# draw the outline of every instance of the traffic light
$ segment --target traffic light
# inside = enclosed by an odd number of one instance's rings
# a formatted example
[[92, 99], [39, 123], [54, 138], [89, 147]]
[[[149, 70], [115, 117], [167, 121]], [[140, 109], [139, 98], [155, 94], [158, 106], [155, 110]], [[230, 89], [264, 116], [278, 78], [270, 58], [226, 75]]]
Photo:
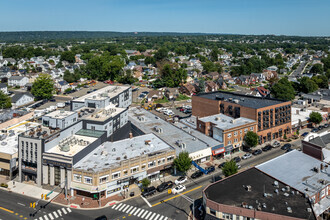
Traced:
[[30, 203], [30, 207], [32, 208], [33, 207], [33, 203]]
[[37, 207], [36, 206], [36, 203], [34, 202], [32, 203], [30, 203], [30, 207], [33, 208]]
[[41, 194], [41, 199], [45, 198], [44, 197], [44, 194]]

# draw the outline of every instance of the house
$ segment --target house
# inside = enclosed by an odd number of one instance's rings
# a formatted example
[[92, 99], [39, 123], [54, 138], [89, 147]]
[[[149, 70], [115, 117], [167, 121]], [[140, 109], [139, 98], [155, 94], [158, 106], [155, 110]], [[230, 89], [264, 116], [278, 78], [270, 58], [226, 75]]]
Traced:
[[3, 83], [0, 83], [0, 92], [1, 90], [4, 94], [8, 94], [7, 85]]
[[210, 78], [212, 80], [217, 80], [220, 76], [218, 72], [211, 72], [205, 75], [207, 77], [205, 78]]
[[226, 81], [232, 79], [231, 75], [227, 72], [224, 72], [220, 74], [220, 77], [224, 80]]
[[11, 86], [18, 86], [22, 87], [26, 85], [29, 81], [29, 79], [27, 77], [23, 76], [13, 76], [9, 78], [8, 81], [8, 85]]
[[12, 76], [10, 71], [0, 71], [0, 79], [6, 79], [4, 78], [8, 79]]
[[266, 70], [273, 71], [277, 72], [278, 68], [278, 67], [275, 66], [271, 66], [267, 68], [268, 69]]
[[159, 90], [151, 90], [147, 96], [146, 98], [148, 102], [151, 102], [155, 100], [162, 99], [163, 97], [163, 92]]
[[179, 88], [180, 93], [185, 94], [189, 96], [195, 95], [198, 91], [198, 89], [196, 85], [191, 83], [188, 83], [184, 85]]
[[235, 83], [241, 85], [251, 85], [252, 83], [251, 78], [250, 80], [250, 76], [242, 75], [240, 76], [235, 79]]
[[59, 80], [56, 84], [56, 88], [62, 92], [63, 92], [67, 89], [70, 88], [70, 85], [64, 80], [60, 81]]
[[218, 86], [218, 89], [226, 90], [227, 89], [227, 85], [223, 79], [224, 78], [219, 78], [216, 82]]
[[270, 91], [266, 89], [265, 88], [260, 86], [261, 87], [257, 87], [253, 89], [253, 95], [259, 97], [269, 97], [270, 95]]
[[261, 82], [266, 80], [266, 78], [264, 74], [260, 73], [252, 73], [249, 75], [257, 81], [255, 82]]
[[34, 100], [34, 98], [32, 94], [28, 93], [19, 93], [15, 94], [11, 99], [11, 101], [13, 108], [15, 108], [19, 107], [32, 103]]
[[277, 78], [278, 76], [277, 72], [275, 71], [268, 70], [264, 70], [262, 74], [264, 75], [266, 80], [270, 80], [272, 78]]
[[179, 94], [179, 89], [177, 88], [166, 88], [165, 91], [164, 95], [166, 96], [168, 100], [172, 100], [176, 99], [176, 98]]
[[213, 92], [218, 90], [219, 88], [218, 84], [213, 81], [206, 81], [205, 84], [205, 92]]

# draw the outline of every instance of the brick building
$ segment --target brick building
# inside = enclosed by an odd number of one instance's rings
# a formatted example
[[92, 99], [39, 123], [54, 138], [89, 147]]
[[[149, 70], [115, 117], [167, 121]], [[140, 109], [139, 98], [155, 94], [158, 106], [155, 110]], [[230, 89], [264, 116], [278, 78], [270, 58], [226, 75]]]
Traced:
[[285, 101], [269, 98], [264, 98], [227, 92], [217, 91], [218, 92], [204, 93], [199, 94], [192, 97], [192, 114], [197, 117], [202, 117], [219, 114], [220, 113], [236, 118], [243, 117], [255, 120], [257, 121], [257, 133], [259, 136], [259, 140], [260, 144], [282, 137], [285, 133], [290, 135], [291, 131], [291, 101]]

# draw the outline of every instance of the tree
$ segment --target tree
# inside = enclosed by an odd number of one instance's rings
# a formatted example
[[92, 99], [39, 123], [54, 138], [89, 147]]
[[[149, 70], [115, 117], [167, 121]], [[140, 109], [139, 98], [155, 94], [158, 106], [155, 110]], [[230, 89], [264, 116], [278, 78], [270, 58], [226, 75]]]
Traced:
[[300, 92], [309, 93], [316, 91], [318, 89], [318, 85], [313, 80], [308, 77], [303, 77], [298, 80], [300, 84], [299, 88], [300, 88], [299, 90]]
[[217, 48], [214, 48], [210, 53], [210, 57], [211, 61], [215, 62], [218, 61], [218, 57], [219, 51]]
[[169, 64], [165, 64], [161, 70], [161, 77], [155, 81], [153, 85], [157, 88], [164, 87], [169, 87], [174, 88], [172, 87], [177, 87], [186, 81], [188, 75], [187, 74], [187, 70], [180, 68], [179, 69], [175, 68]]
[[1, 91], [0, 92], [0, 105], [1, 109], [4, 109], [9, 108], [13, 105], [11, 105], [11, 101], [10, 97], [5, 94]]
[[37, 100], [45, 99], [49, 99], [52, 98], [54, 90], [54, 83], [50, 75], [46, 74], [39, 74], [39, 75], [34, 82], [32, 86], [31, 92]]
[[328, 79], [326, 75], [322, 74], [322, 75], [313, 76], [312, 79], [318, 86], [320, 88], [328, 88]]
[[244, 138], [244, 140], [247, 146], [251, 147], [255, 147], [258, 143], [258, 135], [255, 133], [251, 131], [248, 131]]
[[281, 79], [276, 83], [272, 86], [271, 90], [271, 94], [276, 98], [286, 100], [293, 100], [295, 97], [295, 91], [292, 85], [285, 76], [284, 78]]
[[322, 64], [316, 64], [314, 65], [313, 65], [310, 71], [311, 73], [315, 73], [319, 74], [323, 73], [324, 70]]
[[62, 53], [61, 56], [61, 61], [66, 61], [70, 63], [74, 63], [75, 61], [75, 54], [71, 51], [66, 51]]
[[155, 54], [154, 57], [157, 61], [167, 58], [168, 54], [168, 50], [164, 47], [160, 48]]
[[223, 167], [222, 170], [222, 172], [225, 176], [226, 177], [230, 176], [238, 172], [238, 168], [236, 162], [233, 160], [229, 160], [231, 161], [226, 162]]
[[208, 60], [209, 61], [205, 61], [207, 62], [202, 63], [203, 69], [206, 73], [217, 71], [217, 66], [212, 62]]
[[152, 64], [153, 66], [156, 62], [156, 59], [155, 58], [151, 56], [147, 56], [144, 61], [146, 65]]
[[177, 170], [181, 171], [181, 172], [185, 173], [190, 169], [192, 164], [192, 160], [189, 156], [189, 153], [187, 152], [180, 152], [178, 157], [175, 158], [173, 163]]
[[144, 178], [144, 180], [143, 178], [141, 182], [143, 187], [145, 188], [149, 186], [151, 182], [150, 182], [149, 178]]
[[311, 112], [309, 116], [309, 117], [310, 122], [317, 124], [321, 123], [323, 119], [321, 114], [318, 112]]
[[137, 81], [139, 80], [135, 78], [134, 77], [131, 70], [127, 70], [123, 75], [119, 76], [117, 80], [119, 83], [128, 84], [132, 84]]

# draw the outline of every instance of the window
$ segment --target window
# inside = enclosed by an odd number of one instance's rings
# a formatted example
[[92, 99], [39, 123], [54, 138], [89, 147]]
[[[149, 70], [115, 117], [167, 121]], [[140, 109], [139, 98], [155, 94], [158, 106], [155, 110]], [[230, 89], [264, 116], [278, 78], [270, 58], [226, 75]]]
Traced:
[[109, 178], [109, 175], [104, 175], [106, 176], [101, 176], [99, 179], [99, 183], [102, 184], [108, 182]]
[[85, 176], [84, 179], [84, 183], [88, 184], [92, 184], [92, 178], [90, 177]]
[[226, 135], [228, 136], [226, 137], [231, 138], [232, 136], [232, 134], [230, 133]]
[[251, 127], [250, 130], [253, 131], [254, 129], [254, 127]]
[[124, 170], [123, 173], [124, 176], [127, 176], [128, 175], [128, 171], [126, 170]]
[[242, 134], [242, 130], [240, 130], [240, 134]]
[[245, 130], [244, 128], [244, 133], [247, 133], [248, 131], [247, 127]]
[[95, 130], [95, 126], [91, 126], [91, 130]]
[[229, 220], [233, 219], [233, 215], [232, 214], [224, 213], [223, 214], [223, 219], [231, 219]]
[[153, 161], [148, 163], [148, 168], [150, 168], [156, 165], [156, 161]]
[[237, 143], [238, 141], [238, 139], [236, 137], [234, 140], [234, 143]]
[[120, 177], [120, 171], [112, 174], [112, 179], [116, 179]]
[[233, 144], [232, 143], [231, 139], [230, 142], [229, 140], [227, 145]]
[[81, 175], [75, 174], [73, 176], [73, 180], [76, 182], [81, 182]]
[[139, 171], [139, 166], [138, 166], [131, 168], [131, 173], [133, 174]]
[[237, 136], [238, 134], [238, 132], [236, 130], [234, 133], [234, 136]]
[[168, 157], [167, 158], [167, 162], [170, 162], [174, 160], [174, 156], [173, 155]]
[[210, 208], [210, 214], [215, 215], [216, 215], [216, 211]]
[[165, 162], [165, 158], [162, 158], [158, 160], [158, 165], [164, 164]]

